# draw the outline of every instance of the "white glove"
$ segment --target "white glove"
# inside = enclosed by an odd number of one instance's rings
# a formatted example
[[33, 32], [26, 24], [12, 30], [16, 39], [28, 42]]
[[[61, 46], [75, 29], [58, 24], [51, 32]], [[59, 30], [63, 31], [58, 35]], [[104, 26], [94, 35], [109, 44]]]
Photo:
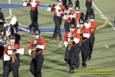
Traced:
[[37, 45], [37, 48], [44, 49], [44, 45]]
[[83, 36], [84, 37], [86, 38], [90, 38], [90, 33], [84, 33]]
[[24, 48], [19, 48], [21, 49], [17, 49], [17, 53], [21, 54], [22, 56], [24, 53]]
[[32, 51], [30, 48], [28, 52], [29, 54], [30, 56]]
[[68, 42], [64, 41], [64, 46], [67, 47], [68, 46]]
[[8, 52], [8, 55], [12, 55], [13, 51], [9, 49], [7, 52]]
[[78, 44], [80, 41], [80, 39], [76, 38], [73, 39], [76, 44]]
[[9, 61], [10, 60], [10, 56], [9, 56], [6, 54], [5, 53], [3, 57], [4, 61]]

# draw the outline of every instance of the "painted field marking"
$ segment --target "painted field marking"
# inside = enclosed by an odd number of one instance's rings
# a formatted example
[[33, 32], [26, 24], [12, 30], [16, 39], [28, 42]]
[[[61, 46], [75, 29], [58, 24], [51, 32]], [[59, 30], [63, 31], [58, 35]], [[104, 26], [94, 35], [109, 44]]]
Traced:
[[93, 5], [96, 10], [100, 13], [100, 15], [102, 18], [103, 19], [107, 22], [108, 22], [108, 24], [113, 28], [111, 29], [115, 30], [115, 27], [104, 14], [97, 6], [93, 1]]

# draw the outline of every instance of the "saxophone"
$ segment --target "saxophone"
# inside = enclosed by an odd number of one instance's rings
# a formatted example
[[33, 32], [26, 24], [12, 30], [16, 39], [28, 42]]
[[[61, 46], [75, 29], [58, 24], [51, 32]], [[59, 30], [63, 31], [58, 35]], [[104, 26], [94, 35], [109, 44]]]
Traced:
[[16, 56], [16, 52], [17, 50], [13, 48], [13, 46], [9, 44], [9, 47], [11, 47], [11, 49], [8, 49], [12, 51], [12, 54], [10, 55], [11, 57], [11, 62], [14, 63], [16, 61], [17, 57]]
[[31, 54], [32, 54], [32, 57], [35, 57], [37, 48], [36, 47], [38, 42], [39, 41], [34, 39], [34, 43]]
[[70, 37], [68, 37], [69, 39], [68, 43], [67, 50], [71, 50], [73, 37], [72, 36], [72, 31], [70, 31]]
[[14, 49], [13, 50], [13, 54], [12, 52], [11, 59], [11, 60], [13, 64], [16, 60], [17, 58], [16, 55], [16, 51], [18, 50]]

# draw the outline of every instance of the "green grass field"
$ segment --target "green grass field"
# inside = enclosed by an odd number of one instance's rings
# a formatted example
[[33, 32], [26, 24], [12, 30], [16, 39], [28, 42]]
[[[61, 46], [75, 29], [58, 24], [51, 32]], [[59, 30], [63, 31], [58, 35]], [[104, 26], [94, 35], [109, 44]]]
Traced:
[[[88, 70], [101, 70], [110, 71], [113, 73], [111, 74], [100, 74], [96, 73], [96, 74], [89, 72], [84, 71], [86, 72], [80, 71], [84, 69], [81, 68], [81, 65], [79, 70], [77, 70], [77, 72], [72, 74], [68, 73], [68, 67], [63, 58], [64, 58], [64, 53], [65, 51], [63, 47], [62, 48], [58, 48], [58, 41], [51, 38], [52, 34], [50, 33], [42, 33], [41, 36], [45, 38], [47, 42], [47, 47], [45, 51], [45, 59], [43, 67], [43, 77], [115, 77], [115, 37], [114, 35], [115, 33], [110, 26], [106, 24], [104, 28], [100, 28], [102, 29], [96, 31], [95, 36], [96, 34], [96, 39], [94, 47], [93, 57], [92, 60], [91, 60], [87, 62], [88, 66]], [[104, 14], [104, 15], [108, 17], [111, 22], [114, 19], [115, 15], [115, 8], [114, 10], [115, 4], [115, 0], [96, 0], [94, 1], [99, 8]], [[29, 71], [29, 66], [31, 59], [31, 58], [26, 51], [25, 55], [21, 56], [20, 69], [20, 77], [33, 77]], [[51, 27], [55, 26], [53, 24], [52, 15], [45, 10], [47, 9], [40, 9], [39, 21], [38, 22], [40, 23], [40, 27]], [[29, 9], [22, 8], [24, 9], [14, 9], [13, 12], [17, 17], [20, 23], [23, 24], [27, 25], [30, 24], [29, 11]], [[32, 37], [32, 35], [28, 33], [20, 33], [22, 37], [21, 42], [25, 48], [28, 47], [28, 44]], [[98, 12], [99, 11], [95, 11], [96, 17], [96, 21], [99, 29], [99, 27], [100, 27], [106, 23], [105, 20], [103, 20]], [[56, 1], [54, 0], [41, 0], [43, 4], [44, 3], [53, 3]], [[81, 0], [81, 11], [85, 11], [84, 2], [84, 0]], [[0, 74], [2, 74], [2, 60], [0, 60]], [[17, 3], [17, 2], [21, 3], [21, 1], [19, 0], [13, 0], [11, 1]], [[2, 0], [0, 0], [0, 3], [6, 2], [8, 1]], [[4, 10], [5, 16], [7, 16], [7, 12], [5, 11]], [[109, 48], [106, 48], [107, 45], [109, 45]], [[11, 73], [9, 77], [12, 77], [12, 75]], [[9, 21], [8, 19], [7, 22]], [[63, 29], [63, 24], [62, 27]], [[63, 44], [62, 41], [61, 43]]]

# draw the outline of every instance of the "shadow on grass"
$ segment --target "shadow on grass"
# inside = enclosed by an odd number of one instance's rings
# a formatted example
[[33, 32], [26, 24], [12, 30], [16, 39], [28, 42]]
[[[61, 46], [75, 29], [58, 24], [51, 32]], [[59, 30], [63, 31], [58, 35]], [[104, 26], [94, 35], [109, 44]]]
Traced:
[[[111, 26], [110, 28], [108, 24], [106, 27], [97, 31], [96, 30], [96, 34], [100, 33], [103, 34], [112, 32]], [[111, 29], [111, 30], [110, 31], [110, 29]]]
[[66, 66], [67, 65], [63, 62], [59, 61], [61, 59], [56, 60], [45, 58], [45, 60], [51, 63], [62, 66]]
[[109, 68], [113, 68], [114, 70], [113, 66], [114, 68], [115, 61], [112, 60], [103, 62], [103, 59], [101, 63], [96, 62], [94, 65], [90, 65], [92, 67], [93, 66], [93, 69], [98, 69], [96, 68], [102, 69]]
[[2, 74], [0, 74], [0, 77], [2, 77]]
[[47, 38], [47, 40], [52, 40], [52, 35], [49, 36], [43, 35], [44, 38]]
[[101, 52], [98, 50], [104, 51], [108, 51], [112, 48], [115, 48], [115, 44], [111, 44], [113, 45], [109, 45], [109, 48], [106, 48], [104, 44], [103, 47], [96, 48], [95, 47], [93, 51], [99, 52], [97, 51]]
[[50, 51], [51, 52], [55, 54], [59, 54], [64, 56], [64, 52], [62, 50], [64, 49], [59, 48], [61, 49], [57, 48], [56, 50]]
[[59, 68], [52, 67], [44, 65], [43, 68], [46, 69], [51, 69], [53, 71], [54, 70], [58, 70], [59, 71], [68, 73], [68, 70], [66, 70]]
[[115, 38], [105, 38], [107, 39], [102, 40], [104, 39], [95, 41], [98, 42], [100, 42], [98, 43], [107, 41], [111, 40], [115, 40]]
[[52, 21], [48, 21], [39, 25], [42, 27], [44, 26], [45, 28], [45, 25], [51, 25], [52, 23]]
[[30, 65], [30, 61], [22, 59], [20, 61], [21, 66], [22, 65]]
[[97, 57], [92, 59], [92, 61], [95, 60], [103, 60], [109, 58], [114, 58], [115, 56], [115, 55], [107, 55], [109, 56]]
[[[115, 48], [115, 44], [111, 44], [113, 45], [110, 45], [110, 47]], [[115, 39], [114, 38], [114, 40], [115, 40]]]

